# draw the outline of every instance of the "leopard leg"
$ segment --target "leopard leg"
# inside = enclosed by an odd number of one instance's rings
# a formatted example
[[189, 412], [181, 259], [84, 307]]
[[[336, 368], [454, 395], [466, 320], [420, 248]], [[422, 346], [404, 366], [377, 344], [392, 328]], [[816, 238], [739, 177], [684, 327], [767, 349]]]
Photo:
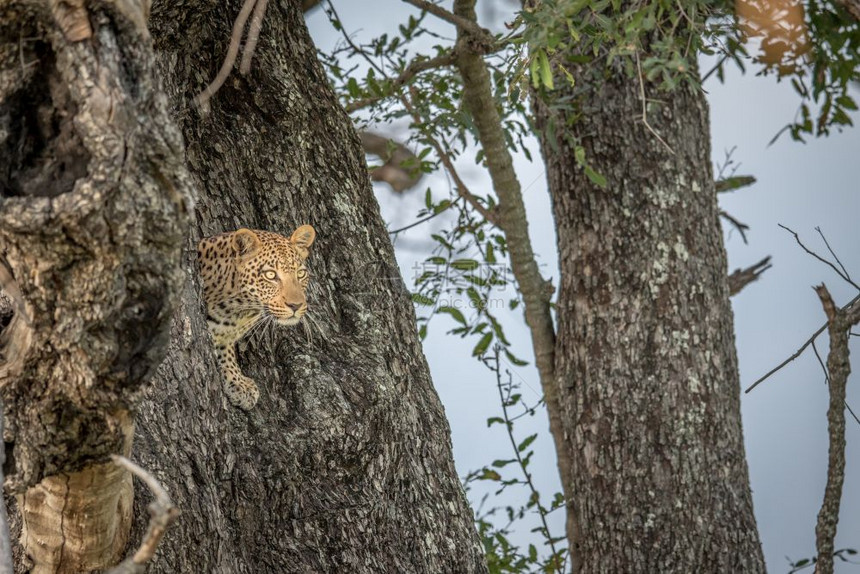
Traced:
[[216, 344], [216, 351], [224, 378], [224, 392], [232, 404], [245, 410], [249, 410], [255, 406], [259, 397], [259, 390], [254, 380], [242, 374], [237, 359], [235, 348], [235, 343], [226, 343]]

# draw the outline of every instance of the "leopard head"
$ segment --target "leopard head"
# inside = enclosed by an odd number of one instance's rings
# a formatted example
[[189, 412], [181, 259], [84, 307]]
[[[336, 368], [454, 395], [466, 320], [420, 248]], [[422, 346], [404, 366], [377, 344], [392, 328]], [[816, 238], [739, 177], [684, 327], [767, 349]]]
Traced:
[[258, 304], [264, 312], [270, 315], [281, 325], [297, 324], [308, 309], [306, 294], [310, 275], [305, 263], [316, 234], [312, 225], [301, 225], [289, 239], [271, 232], [240, 229], [232, 234], [231, 245], [234, 254], [239, 286], [244, 291], [245, 299]]

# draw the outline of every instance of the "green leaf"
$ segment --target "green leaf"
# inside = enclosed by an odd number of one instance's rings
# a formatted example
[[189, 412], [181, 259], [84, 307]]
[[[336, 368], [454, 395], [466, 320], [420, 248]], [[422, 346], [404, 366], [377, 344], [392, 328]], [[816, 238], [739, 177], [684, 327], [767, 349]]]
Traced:
[[491, 427], [494, 424], [504, 424], [504, 419], [499, 417], [491, 417], [487, 419], [487, 427]]
[[491, 465], [496, 468], [502, 468], [508, 465], [509, 464], [516, 462], [516, 459], [506, 459], [508, 460], [497, 459], [492, 462]]
[[607, 184], [606, 178], [601, 174], [592, 169], [590, 166], [586, 165], [584, 168], [585, 173], [590, 180], [596, 185], [602, 188], [605, 188]]
[[445, 313], [451, 315], [455, 320], [463, 325], [467, 324], [466, 320], [461, 311], [453, 307], [447, 306], [442, 306], [437, 309], [437, 312], [441, 313]]
[[520, 443], [517, 448], [519, 452], [525, 451], [536, 439], [538, 435], [536, 433], [529, 436]]
[[471, 259], [458, 259], [451, 262], [451, 266], [457, 270], [466, 271], [470, 271], [476, 269], [479, 265], [478, 261]]
[[482, 337], [474, 348], [472, 354], [474, 356], [482, 356], [486, 351], [489, 345], [493, 338], [493, 332], [488, 332]]
[[489, 469], [483, 469], [482, 474], [477, 478], [480, 480], [485, 480], [500, 481], [502, 476], [497, 472]]
[[550, 90], [554, 88], [553, 82], [552, 71], [546, 52], [540, 49], [537, 54], [539, 65], [540, 76], [543, 84], [545, 86]]
[[508, 360], [516, 366], [524, 366], [529, 365], [527, 361], [520, 359], [514, 355], [506, 348], [504, 352]]

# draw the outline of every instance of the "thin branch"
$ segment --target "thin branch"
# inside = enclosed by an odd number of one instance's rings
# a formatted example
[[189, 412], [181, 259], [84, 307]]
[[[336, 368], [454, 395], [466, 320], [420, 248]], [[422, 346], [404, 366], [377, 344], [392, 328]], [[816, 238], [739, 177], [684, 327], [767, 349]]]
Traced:
[[371, 58], [358, 46], [354, 43], [344, 27], [341, 19], [331, 0], [328, 0], [327, 4], [330, 15], [334, 17], [338, 23], [335, 27], [340, 30], [341, 34], [345, 41], [355, 54], [359, 55], [373, 68], [387, 80], [388, 76], [385, 70]]
[[[811, 345], [816, 338], [827, 328], [828, 322], [815, 331], [797, 351], [757, 380], [744, 391], [748, 393], [779, 370], [800, 356], [807, 347]], [[860, 295], [858, 295], [847, 304], [839, 310], [841, 312], [852, 313], [860, 316]]]
[[749, 284], [755, 281], [768, 269], [772, 267], [770, 263], [770, 255], [760, 261], [745, 269], [736, 269], [728, 278], [729, 292], [731, 297], [738, 293]]
[[195, 103], [200, 107], [204, 107], [209, 100], [220, 88], [229, 76], [235, 62], [245, 25], [257, 0], [245, 0], [245, 1], [234, 23], [230, 42], [227, 53], [220, 69], [214, 80], [195, 98]]
[[[485, 207], [478, 200], [468, 189], [456, 170], [450, 157], [444, 150], [438, 141], [428, 134], [424, 134], [428, 142], [434, 150], [445, 168], [450, 174], [455, 184], [455, 188], [459, 196], [466, 200], [482, 217], [494, 226], [499, 226], [496, 214]], [[403, 96], [400, 99], [406, 109], [412, 116], [414, 121], [419, 124], [421, 123], [421, 118], [407, 97]]]
[[825, 385], [829, 385], [829, 376], [826, 365], [821, 357], [814, 340], [811, 345], [814, 353], [823, 371], [825, 378]]
[[[390, 91], [394, 93], [420, 73], [428, 70], [435, 69], [451, 65], [455, 62], [456, 56], [456, 48], [447, 53], [436, 57], [422, 60], [417, 60], [410, 63], [399, 76], [391, 81], [390, 86]], [[346, 111], [350, 113], [369, 106], [393, 94], [388, 95], [372, 96], [354, 101], [345, 106]]]
[[850, 280], [850, 276], [845, 267], [839, 258], [831, 247], [825, 236], [818, 225], [815, 229], [819, 234], [826, 246], [828, 250], [835, 260], [843, 272], [845, 276]]
[[479, 26], [476, 22], [460, 16], [446, 10], [438, 5], [425, 0], [403, 0], [403, 1], [429, 13], [458, 27], [483, 40], [488, 43], [492, 43], [494, 39], [489, 31]]
[[427, 222], [447, 211], [463, 198], [459, 196], [444, 208], [439, 211], [405, 226], [388, 232], [391, 235], [395, 235]]
[[847, 381], [850, 371], [849, 350], [847, 333], [851, 325], [849, 312], [838, 310], [825, 285], [821, 284], [815, 288], [828, 319], [830, 342], [827, 364], [830, 400], [827, 414], [829, 442], [828, 467], [824, 499], [818, 515], [816, 527], [816, 548], [818, 553], [815, 570], [815, 574], [833, 574], [834, 539], [836, 534], [845, 472], [845, 411], [844, 407]]
[[702, 76], [700, 84], [704, 84], [707, 79], [725, 63], [729, 56], [726, 52], [720, 59], [715, 66], [712, 67], [706, 74]]
[[259, 38], [268, 0], [257, 0], [253, 15], [250, 22], [245, 47], [244, 47], [242, 60], [240, 64], [240, 74], [247, 75], [250, 71], [251, 63]]
[[830, 267], [845, 281], [860, 291], [860, 285], [856, 284], [848, 275], [843, 273], [836, 265], [820, 256], [806, 247], [799, 238], [798, 234], [786, 226], [779, 224], [777, 225], [793, 235], [799, 246], [807, 253]]
[[640, 91], [640, 97], [642, 108], [641, 120], [645, 126], [672, 155], [676, 155], [674, 151], [669, 145], [656, 131], [649, 123], [647, 117], [647, 105], [644, 85], [644, 81], [640, 63], [639, 52], [635, 52]]
[[[544, 535], [551, 550], [553, 564], [557, 561], [558, 555], [553, 538], [546, 520], [547, 512], [539, 500], [539, 493], [532, 480], [532, 475], [528, 472], [527, 467], [521, 455], [519, 447], [513, 434], [513, 425], [507, 409], [507, 401], [503, 391], [503, 385], [501, 376], [499, 346], [497, 344], [494, 348], [496, 381], [498, 391], [507, 433], [514, 454], [525, 479], [525, 483], [531, 492], [530, 500], [534, 500], [542, 524]], [[512, 384], [510, 380], [511, 375], [508, 371], [509, 383], [509, 389]]]
[[122, 456], [110, 455], [114, 463], [128, 470], [143, 481], [154, 495], [154, 499], [148, 508], [151, 516], [147, 532], [140, 546], [134, 555], [108, 571], [106, 574], [144, 574], [146, 570], [146, 565], [152, 558], [160, 541], [168, 527], [175, 521], [179, 514], [179, 510], [174, 506], [169, 496], [157, 479], [145, 470]]

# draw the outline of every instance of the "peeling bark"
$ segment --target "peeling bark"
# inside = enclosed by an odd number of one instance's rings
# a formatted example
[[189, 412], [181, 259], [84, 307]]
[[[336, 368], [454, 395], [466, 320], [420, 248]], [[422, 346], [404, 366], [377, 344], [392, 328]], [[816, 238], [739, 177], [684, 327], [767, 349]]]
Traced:
[[[579, 572], [764, 572], [764, 565], [753, 512], [741, 430], [739, 386], [724, 250], [710, 160], [708, 113], [704, 94], [684, 84], [672, 93], [661, 93], [647, 120], [671, 148], [672, 154], [636, 116], [641, 108], [639, 81], [616, 69], [606, 71], [572, 65], [576, 88], [558, 88], [535, 106], [557, 226], [562, 281], [559, 295], [555, 370], [567, 448], [573, 460], [573, 501], [580, 537], [569, 541], [581, 559]], [[584, 147], [586, 162], [609, 181], [605, 189], [593, 184], [576, 162], [573, 139]], [[553, 98], [570, 99], [571, 105], [552, 108]], [[646, 83], [650, 98], [656, 89]]]

